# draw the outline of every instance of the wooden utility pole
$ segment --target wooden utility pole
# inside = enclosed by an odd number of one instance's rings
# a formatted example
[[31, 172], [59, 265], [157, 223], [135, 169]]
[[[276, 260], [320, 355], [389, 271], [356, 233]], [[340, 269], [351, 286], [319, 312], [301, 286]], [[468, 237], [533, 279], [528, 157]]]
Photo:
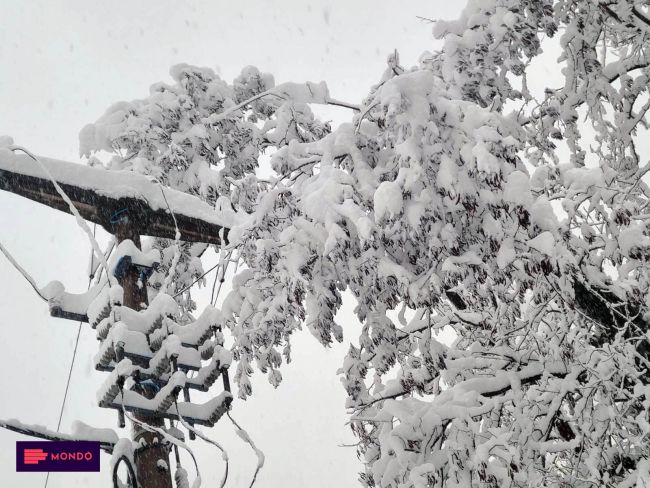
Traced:
[[[143, 448], [136, 450], [134, 456], [137, 477], [142, 488], [172, 488], [171, 470], [169, 468], [169, 454], [165, 445], [160, 439], [154, 440], [159, 434], [147, 431], [134, 423], [132, 439], [135, 443], [144, 442]], [[148, 303], [146, 276], [141, 276], [133, 266], [126, 271], [119, 284], [123, 289], [123, 305], [137, 311], [142, 310]], [[115, 238], [118, 244], [126, 240], [131, 240], [137, 248], [141, 249], [140, 236], [135, 230], [127, 214], [121, 216], [119, 222], [115, 224]], [[136, 416], [137, 420], [158, 428], [165, 428], [164, 419], [160, 417], [146, 416]], [[147, 390], [140, 392], [148, 397]], [[159, 468], [163, 462], [166, 469]]]
[[[140, 250], [140, 234], [173, 239], [178, 231], [183, 241], [218, 244], [227, 238], [228, 218], [197, 198], [168, 188], [163, 190], [159, 183], [150, 181], [145, 176], [123, 172], [112, 172], [71, 163], [42, 158], [38, 158], [70, 199], [83, 218], [100, 225], [115, 236], [117, 244], [129, 239]], [[0, 151], [0, 189], [11, 192], [64, 212], [71, 213], [68, 204], [57, 191], [51, 180], [31, 157]], [[133, 424], [133, 440], [138, 446], [134, 452], [139, 488], [172, 488], [168, 445], [156, 434]], [[146, 277], [131, 261], [117, 279], [123, 290], [122, 306], [139, 311], [148, 305]], [[138, 421], [159, 428], [165, 429], [164, 418], [179, 418], [182, 412], [178, 405], [172, 410], [154, 411], [126, 405], [123, 394], [120, 402], [105, 406], [111, 408], [131, 410]], [[218, 366], [227, 394], [207, 417], [191, 418], [186, 414], [182, 414], [191, 424], [213, 425], [230, 405], [229, 383], [226, 366]], [[156, 393], [137, 384], [132, 390], [147, 399], [154, 398]], [[124, 343], [115, 347], [115, 365], [124, 358]], [[63, 318], [84, 317], [59, 310], [55, 315]], [[190, 403], [187, 386], [184, 390], [186, 403]], [[172, 370], [177, 369], [174, 359]]]

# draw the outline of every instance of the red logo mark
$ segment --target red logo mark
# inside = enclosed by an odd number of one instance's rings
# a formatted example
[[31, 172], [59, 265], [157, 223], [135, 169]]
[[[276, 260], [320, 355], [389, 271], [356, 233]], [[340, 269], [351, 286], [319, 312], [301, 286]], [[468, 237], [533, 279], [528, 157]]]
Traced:
[[33, 465], [37, 464], [41, 461], [47, 459], [48, 454], [41, 449], [24, 449], [24, 455], [23, 460], [25, 465], [29, 464]]

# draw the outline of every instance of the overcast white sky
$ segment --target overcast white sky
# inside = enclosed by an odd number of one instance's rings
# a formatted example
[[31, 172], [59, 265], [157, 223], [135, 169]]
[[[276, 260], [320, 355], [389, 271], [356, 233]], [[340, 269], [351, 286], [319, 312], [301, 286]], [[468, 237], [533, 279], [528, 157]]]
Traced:
[[[246, 64], [274, 74], [276, 81], [327, 81], [332, 97], [357, 104], [384, 71], [386, 55], [397, 47], [404, 66], [414, 65], [421, 51], [435, 49], [429, 25], [416, 17], [454, 18], [465, 2], [356, 0], [321, 2], [276, 1], [272, 0], [247, 2], [146, 0], [104, 2], [85, 0], [3, 0], [0, 11], [0, 133], [39, 154], [78, 161], [78, 132], [82, 126], [97, 119], [112, 102], [145, 97], [151, 83], [168, 80], [169, 66], [180, 62], [213, 67], [229, 82]], [[351, 314], [354, 305], [349, 299], [341, 316], [347, 336], [343, 345], [324, 351], [307, 332], [294, 341], [294, 362], [283, 370], [284, 382], [274, 391], [261, 376], [254, 380], [255, 395], [246, 402], [234, 402], [233, 413], [266, 455], [266, 464], [258, 480], [258, 487], [353, 487], [360, 467], [353, 448], [336, 446], [355, 442], [345, 425], [344, 393], [336, 373], [349, 341], [355, 341], [358, 331]], [[0, 345], [0, 416], [55, 428], [78, 324], [48, 317], [47, 307], [0, 255]], [[85, 290], [89, 243], [70, 217], [0, 191], [0, 240], [42, 285], [56, 278], [73, 291]], [[92, 330], [85, 326], [82, 335], [61, 430], [67, 432], [75, 418], [98, 427], [115, 427], [116, 414], [95, 406], [95, 391], [106, 375], [93, 370], [92, 358], [98, 347]], [[256, 461], [246, 445], [233, 435], [233, 428], [226, 419], [208, 433], [225, 444], [233, 461], [229, 487], [247, 486]], [[0, 486], [43, 487], [45, 474], [15, 473], [15, 441], [27, 438], [0, 430]], [[224, 467], [215, 449], [197, 441], [193, 443], [203, 472], [204, 486], [214, 486]], [[110, 486], [108, 472], [97, 474], [51, 474], [49, 487]], [[336, 123], [347, 119], [347, 111], [326, 112]], [[104, 456], [101, 465], [108, 467], [108, 457]]]

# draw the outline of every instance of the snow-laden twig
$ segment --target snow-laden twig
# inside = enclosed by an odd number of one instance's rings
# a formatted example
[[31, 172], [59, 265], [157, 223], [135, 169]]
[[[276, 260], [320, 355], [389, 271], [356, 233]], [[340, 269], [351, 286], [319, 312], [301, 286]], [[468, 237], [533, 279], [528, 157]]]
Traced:
[[252, 488], [260, 471], [263, 466], [265, 461], [265, 457], [263, 452], [258, 449], [248, 434], [233, 418], [230, 413], [231, 412], [226, 412], [228, 417], [234, 425], [238, 430], [236, 432], [239, 437], [251, 446], [257, 457], [257, 463], [254, 475], [249, 487]]
[[209, 118], [212, 123], [214, 123], [224, 119], [238, 110], [255, 101], [268, 96], [275, 96], [282, 99], [286, 99], [287, 98], [279, 94], [273, 92], [273, 90], [269, 90], [258, 94], [230, 108], [219, 114], [215, 114]]
[[[37, 157], [24, 147], [15, 145], [12, 145], [8, 147], [12, 152], [21, 151], [40, 165], [46, 175], [50, 180], [61, 197], [67, 204], [71, 212], [75, 217], [78, 224], [88, 237], [96, 257], [105, 269], [109, 269], [104, 255], [90, 228], [87, 223], [80, 214], [72, 201], [63, 190], [50, 172], [46, 165]], [[111, 285], [117, 285], [116, 278], [107, 273], [109, 281]]]
[[200, 438], [206, 442], [213, 445], [219, 449], [222, 454], [222, 458], [226, 464], [224, 474], [220, 483], [219, 488], [224, 488], [225, 484], [226, 484], [229, 472], [229, 458], [226, 450], [217, 442], [209, 438], [204, 434], [189, 424], [182, 416], [178, 407], [177, 402], [175, 402], [176, 410], [178, 413], [178, 417], [181, 423], [188, 431], [193, 432], [196, 436]]
[[328, 98], [327, 104], [341, 107], [350, 109], [354, 111], [360, 112], [361, 107], [358, 105], [345, 102], [330, 98]]
[[[209, 119], [212, 124], [225, 119], [228, 116], [241, 109], [253, 102], [268, 96], [273, 96], [285, 100], [290, 100], [290, 97], [277, 91], [282, 85], [279, 86], [258, 94], [234, 106], [227, 109], [221, 113], [212, 115]], [[341, 101], [327, 97], [324, 103], [320, 103], [327, 105], [332, 105], [350, 109], [358, 112], [361, 108], [357, 105]], [[313, 100], [312, 99], [311, 103], [319, 103]]]

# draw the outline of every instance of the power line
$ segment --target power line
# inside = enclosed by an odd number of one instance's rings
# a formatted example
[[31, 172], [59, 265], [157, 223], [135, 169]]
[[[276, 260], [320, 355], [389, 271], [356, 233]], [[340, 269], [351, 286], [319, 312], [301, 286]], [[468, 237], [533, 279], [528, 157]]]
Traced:
[[71, 376], [75, 360], [78, 347], [82, 323], [80, 321], [78, 328], [72, 359], [69, 370], [64, 396], [62, 403], [59, 417], [57, 425], [57, 432], [59, 431], [62, 419], [64, 409], [71, 380]]
[[[72, 358], [70, 365], [65, 389], [57, 425], [56, 431], [59, 432], [65, 405], [71, 381], [71, 377], [78, 347], [81, 330], [83, 322], [79, 322]], [[50, 472], [48, 471], [45, 481], [44, 488], [47, 488], [50, 476]], [[93, 270], [93, 254], [91, 248], [91, 262], [90, 269]], [[88, 289], [89, 291], [92, 281], [92, 276], [89, 276]], [[96, 235], [96, 223], [93, 228], [93, 239]]]
[[191, 288], [192, 286], [198, 282], [208, 274], [218, 267], [219, 267], [220, 263], [218, 263], [212, 267], [197, 278], [189, 285], [178, 292], [174, 295], [173, 294], [172, 298], [175, 298]]

